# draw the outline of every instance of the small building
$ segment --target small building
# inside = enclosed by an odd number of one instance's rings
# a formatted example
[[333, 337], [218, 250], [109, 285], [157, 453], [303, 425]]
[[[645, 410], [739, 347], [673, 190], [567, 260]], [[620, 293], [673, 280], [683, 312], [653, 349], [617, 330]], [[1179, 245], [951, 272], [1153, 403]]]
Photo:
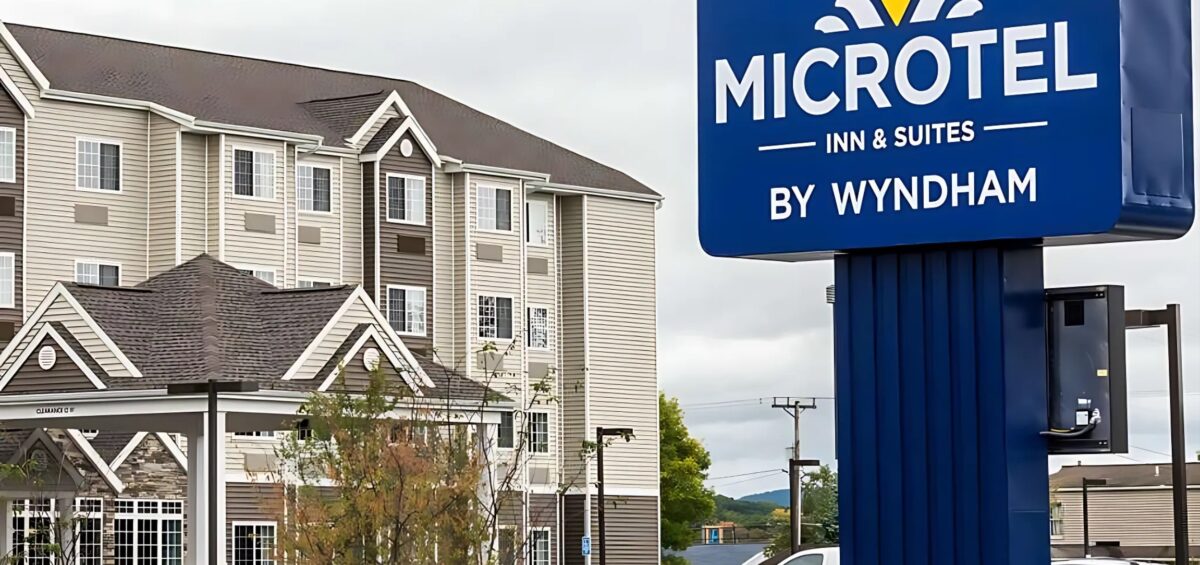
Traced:
[[733, 522], [726, 521], [713, 525], [703, 526], [703, 540], [705, 545], [718, 545], [728, 543], [736, 543], [736, 534], [737, 524]]
[[[1107, 480], [1107, 486], [1088, 488], [1088, 519], [1093, 556], [1146, 560], [1173, 558], [1173, 541], [1172, 468], [1170, 464], [1130, 464], [1130, 465], [1066, 466], [1051, 477], [1051, 521], [1052, 557], [1057, 558], [1080, 557], [1084, 555], [1083, 538], [1083, 508], [1082, 479]], [[1200, 499], [1195, 492], [1189, 492], [1189, 520], [1192, 556], [1200, 552]], [[1200, 486], [1200, 463], [1189, 463], [1188, 470], [1189, 491], [1196, 491]]]

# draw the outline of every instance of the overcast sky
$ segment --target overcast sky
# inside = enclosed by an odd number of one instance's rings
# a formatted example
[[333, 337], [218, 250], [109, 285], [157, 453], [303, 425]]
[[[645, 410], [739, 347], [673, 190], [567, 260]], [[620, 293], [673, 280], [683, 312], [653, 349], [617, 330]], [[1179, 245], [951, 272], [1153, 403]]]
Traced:
[[[792, 431], [790, 418], [752, 399], [775, 396], [833, 397], [831, 311], [824, 301], [824, 287], [833, 281], [830, 263], [787, 265], [707, 258], [699, 248], [696, 232], [695, 67], [694, 0], [608, 0], [602, 3], [555, 0], [335, 0], [129, 0], [83, 1], [41, 0], [3, 3], [2, 20], [379, 74], [413, 80], [633, 175], [668, 197], [659, 215], [659, 339], [661, 387], [684, 402], [690, 428], [713, 452], [712, 478], [783, 469]], [[1200, 239], [1193, 235], [1181, 241], [1053, 250], [1047, 256], [1047, 284], [1054, 286], [1125, 283], [1130, 307], [1159, 307], [1170, 301], [1184, 303], [1187, 367], [1196, 367], [1200, 344]], [[1169, 449], [1163, 336], [1148, 330], [1130, 335], [1131, 443], [1136, 447], [1127, 458], [1108, 457], [1089, 461], [1165, 461]], [[822, 400], [817, 411], [803, 415], [805, 458], [833, 458], [833, 404]], [[787, 486], [783, 472], [712, 480], [719, 492], [736, 496]], [[1200, 383], [1194, 374], [1188, 376], [1190, 453], [1200, 445]]]

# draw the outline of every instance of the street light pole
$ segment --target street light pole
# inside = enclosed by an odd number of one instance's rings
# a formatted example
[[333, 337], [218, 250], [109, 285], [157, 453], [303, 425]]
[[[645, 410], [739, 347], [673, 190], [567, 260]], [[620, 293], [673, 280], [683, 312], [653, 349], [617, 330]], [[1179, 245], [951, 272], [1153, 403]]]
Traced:
[[604, 478], [604, 462], [603, 455], [605, 438], [616, 436], [624, 437], [628, 442], [633, 436], [633, 428], [612, 428], [596, 427], [597, 469], [597, 484], [598, 506], [597, 519], [598, 531], [598, 542], [599, 564], [606, 565], [605, 503]]
[[1088, 495], [1090, 486], [1103, 486], [1107, 485], [1107, 479], [1089, 479], [1085, 477], [1082, 480], [1082, 496], [1083, 518], [1083, 532], [1084, 558], [1091, 558], [1091, 552], [1090, 533], [1089, 524], [1089, 518]]

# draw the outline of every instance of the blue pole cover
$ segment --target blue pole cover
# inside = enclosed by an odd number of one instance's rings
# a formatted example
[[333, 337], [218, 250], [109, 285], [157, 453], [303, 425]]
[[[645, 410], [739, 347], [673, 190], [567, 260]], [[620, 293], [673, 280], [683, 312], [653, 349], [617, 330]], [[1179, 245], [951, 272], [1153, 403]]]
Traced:
[[1048, 480], [1045, 442], [1039, 435], [1046, 423], [1046, 376], [1042, 258], [1041, 248], [980, 246], [942, 250], [860, 252], [837, 257], [835, 270], [839, 295], [835, 305], [838, 456], [842, 560], [845, 565], [1025, 565], [1050, 563]]

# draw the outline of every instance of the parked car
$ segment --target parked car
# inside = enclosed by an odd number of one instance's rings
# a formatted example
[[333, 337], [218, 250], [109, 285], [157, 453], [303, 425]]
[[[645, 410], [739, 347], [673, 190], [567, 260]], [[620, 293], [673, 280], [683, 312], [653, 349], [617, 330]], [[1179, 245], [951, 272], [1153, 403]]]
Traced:
[[809, 550], [798, 553], [780, 562], [780, 565], [840, 565], [840, 552], [838, 547]]
[[1150, 565], [1143, 562], [1132, 561], [1113, 558], [1087, 558], [1085, 559], [1072, 559], [1060, 561], [1054, 561], [1052, 565]]

